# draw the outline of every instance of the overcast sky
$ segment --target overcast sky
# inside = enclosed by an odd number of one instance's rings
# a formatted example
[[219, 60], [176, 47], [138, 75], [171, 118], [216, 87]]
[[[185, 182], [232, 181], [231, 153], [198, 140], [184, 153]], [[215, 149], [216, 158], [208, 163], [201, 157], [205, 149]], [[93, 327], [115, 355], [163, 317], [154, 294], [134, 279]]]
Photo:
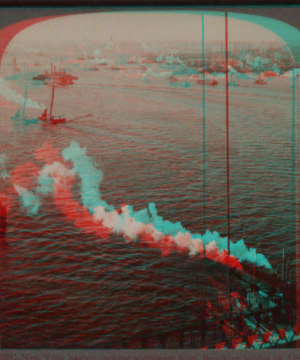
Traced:
[[[14, 44], [29, 42], [41, 42], [41, 44], [46, 45], [48, 41], [52, 42], [56, 42], [58, 46], [65, 45], [82, 43], [83, 37], [88, 42], [92, 43], [109, 41], [111, 34], [115, 42], [142, 42], [146, 43], [159, 41], [164, 42], [189, 42], [201, 44], [202, 40], [202, 28], [201, 15], [197, 14], [181, 14], [157, 12], [137, 13], [106, 13], [75, 15], [71, 15], [49, 20], [33, 25], [19, 33], [11, 42]], [[236, 42], [256, 43], [263, 42], [283, 42], [280, 38], [267, 29], [256, 24], [235, 19], [228, 18], [229, 36], [229, 42], [233, 43]], [[205, 27], [205, 42], [218, 42], [225, 41], [225, 21], [224, 16], [211, 16], [205, 15], [204, 19]]]

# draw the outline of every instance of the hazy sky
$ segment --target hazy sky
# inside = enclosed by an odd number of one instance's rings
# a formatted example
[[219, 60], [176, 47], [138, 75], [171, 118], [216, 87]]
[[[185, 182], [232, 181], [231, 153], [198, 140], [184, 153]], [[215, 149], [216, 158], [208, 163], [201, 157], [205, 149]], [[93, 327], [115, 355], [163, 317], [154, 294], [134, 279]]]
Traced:
[[[27, 41], [34, 42], [39, 41], [45, 46], [48, 41], [56, 42], [58, 46], [72, 44], [76, 43], [80, 44], [85, 37], [86, 42], [108, 42], [112, 34], [115, 42], [142, 42], [146, 43], [159, 41], [166, 42], [196, 42], [201, 45], [202, 39], [202, 30], [201, 15], [195, 14], [152, 12], [143, 13], [141, 12], [129, 13], [123, 12], [117, 13], [103, 13], [66, 16], [55, 19], [51, 19], [34, 25], [24, 30], [15, 37], [12, 41], [13, 44], [23, 43]], [[283, 42], [279, 37], [267, 29], [256, 24], [235, 19], [228, 19], [229, 42], [250, 42], [254, 43], [263, 42]], [[205, 42], [220, 42], [225, 40], [225, 17], [205, 15], [204, 19], [205, 25]]]

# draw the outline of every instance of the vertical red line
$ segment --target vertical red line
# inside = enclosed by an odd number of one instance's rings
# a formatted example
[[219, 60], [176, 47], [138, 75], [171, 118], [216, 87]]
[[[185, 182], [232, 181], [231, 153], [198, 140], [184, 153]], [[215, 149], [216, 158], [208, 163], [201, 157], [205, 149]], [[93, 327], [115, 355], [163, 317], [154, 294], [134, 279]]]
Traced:
[[[296, 161], [295, 192], [295, 209], [296, 231], [296, 288], [296, 321], [297, 335], [299, 334], [300, 326], [300, 285], [299, 262], [298, 264], [299, 258], [299, 244], [298, 233], [299, 229], [298, 222], [298, 194], [297, 179], [299, 167], [299, 128], [299, 76], [296, 79], [296, 107], [297, 111], [296, 116], [296, 144]], [[296, 343], [296, 347], [299, 348], [300, 346], [300, 339], [297, 339]]]

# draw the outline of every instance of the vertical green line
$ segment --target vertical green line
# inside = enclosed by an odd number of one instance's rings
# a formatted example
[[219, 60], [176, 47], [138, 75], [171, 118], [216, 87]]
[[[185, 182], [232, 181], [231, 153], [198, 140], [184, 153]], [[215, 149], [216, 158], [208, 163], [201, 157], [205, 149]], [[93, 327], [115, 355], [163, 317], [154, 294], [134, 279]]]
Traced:
[[[205, 140], [205, 124], [205, 75], [204, 71], [205, 65], [204, 46], [205, 42], [204, 23], [204, 15], [202, 15], [202, 86], [203, 108], [203, 228], [205, 233], [206, 227], [206, 177], [205, 170], [206, 160], [206, 156], [205, 149], [206, 151]], [[205, 245], [204, 243], [204, 248], [203, 257], [205, 257]]]

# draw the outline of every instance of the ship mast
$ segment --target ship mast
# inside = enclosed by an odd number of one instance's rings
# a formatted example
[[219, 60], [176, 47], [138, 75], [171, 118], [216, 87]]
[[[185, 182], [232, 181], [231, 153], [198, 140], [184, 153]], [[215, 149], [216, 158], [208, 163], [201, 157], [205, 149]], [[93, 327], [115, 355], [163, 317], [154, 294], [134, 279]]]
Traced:
[[28, 82], [26, 82], [25, 90], [24, 101], [22, 116], [22, 118], [24, 117], [26, 102], [27, 98], [27, 94]]
[[51, 108], [50, 106], [50, 117], [51, 119], [53, 105], [54, 97], [54, 92], [55, 82], [54, 80], [52, 91]]

